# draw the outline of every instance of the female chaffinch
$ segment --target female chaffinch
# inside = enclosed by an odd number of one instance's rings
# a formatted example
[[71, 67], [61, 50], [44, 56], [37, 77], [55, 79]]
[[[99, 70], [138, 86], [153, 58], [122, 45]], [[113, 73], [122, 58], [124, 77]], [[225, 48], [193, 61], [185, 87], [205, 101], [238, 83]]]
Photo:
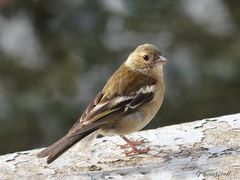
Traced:
[[136, 148], [136, 145], [143, 142], [131, 141], [124, 136], [125, 135], [132, 133], [141, 129], [149, 123], [154, 117], [158, 111], [162, 103], [164, 95], [163, 66], [168, 60], [162, 56], [158, 48], [151, 44], [144, 44], [139, 46], [131, 53], [127, 59], [111, 77], [102, 90], [90, 103], [78, 121], [73, 126], [66, 135], [56, 142], [39, 153], [37, 156], [42, 158], [48, 156], [47, 163], [51, 163], [76, 143], [80, 141], [84, 144], [84, 138], [88, 145], [90, 144], [90, 140], [95, 139], [97, 134], [106, 135], [120, 135], [132, 149], [132, 151], [126, 153], [126, 155], [145, 153], [149, 151], [149, 148], [141, 149]]

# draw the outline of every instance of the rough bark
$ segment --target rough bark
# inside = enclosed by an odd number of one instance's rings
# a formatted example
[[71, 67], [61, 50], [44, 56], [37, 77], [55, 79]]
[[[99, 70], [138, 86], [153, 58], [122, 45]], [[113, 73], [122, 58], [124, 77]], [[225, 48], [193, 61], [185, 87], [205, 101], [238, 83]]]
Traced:
[[147, 154], [128, 157], [123, 156], [124, 150], [115, 144], [123, 143], [118, 136], [98, 138], [92, 148], [91, 152], [87, 154], [79, 153], [77, 145], [50, 165], [46, 165], [46, 159], [38, 159], [36, 156], [40, 149], [14, 153], [0, 156], [0, 179], [13, 179], [17, 178], [28, 179], [104, 179], [112, 178], [117, 179], [202, 179], [240, 179], [240, 114], [236, 114], [214, 118], [206, 119], [198, 121], [165, 127], [152, 130], [141, 131], [130, 136], [133, 139], [146, 139], [145, 146], [149, 146], [152, 150]]

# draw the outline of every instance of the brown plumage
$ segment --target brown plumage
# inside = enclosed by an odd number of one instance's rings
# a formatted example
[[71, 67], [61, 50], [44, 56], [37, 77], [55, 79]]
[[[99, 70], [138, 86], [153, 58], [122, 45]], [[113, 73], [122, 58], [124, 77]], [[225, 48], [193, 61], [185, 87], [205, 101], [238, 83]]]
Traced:
[[112, 76], [108, 81], [101, 92], [92, 100], [80, 118], [73, 126], [65, 136], [38, 154], [37, 157], [44, 157], [48, 156], [47, 163], [51, 163], [52, 162], [67, 150], [79, 141], [97, 132], [98, 133], [104, 135], [110, 135], [117, 134], [123, 137], [133, 149], [135, 154], [147, 152], [136, 148], [134, 144], [122, 136], [139, 130], [151, 121], [159, 109], [163, 99], [164, 92], [163, 73], [162, 66], [166, 63], [166, 59], [162, 57], [160, 51], [155, 46], [148, 44], [139, 46], [135, 51], [133, 51], [127, 59]]

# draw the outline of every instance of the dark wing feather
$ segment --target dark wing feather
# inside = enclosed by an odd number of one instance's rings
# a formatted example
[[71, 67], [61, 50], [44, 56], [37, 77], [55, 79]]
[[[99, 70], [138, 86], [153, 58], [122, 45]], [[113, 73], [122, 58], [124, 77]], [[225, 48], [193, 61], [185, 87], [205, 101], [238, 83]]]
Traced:
[[86, 109], [83, 113], [80, 119], [84, 119], [85, 118], [87, 114], [89, 114], [90, 111], [99, 103], [103, 96], [103, 93], [101, 92], [99, 93], [98, 93], [96, 97], [92, 100]]
[[137, 95], [131, 102], [129, 105], [130, 108], [133, 109], [134, 109], [144, 104], [149, 102], [153, 99], [154, 95], [154, 93], [153, 92], [149, 92], [143, 93], [141, 90]]

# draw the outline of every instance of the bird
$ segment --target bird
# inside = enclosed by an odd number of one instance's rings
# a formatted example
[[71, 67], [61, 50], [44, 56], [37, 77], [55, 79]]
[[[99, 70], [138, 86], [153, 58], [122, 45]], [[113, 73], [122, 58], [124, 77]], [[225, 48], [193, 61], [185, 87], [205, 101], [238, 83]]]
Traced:
[[70, 129], [67, 134], [54, 143], [37, 154], [37, 157], [42, 158], [47, 157], [47, 164], [50, 164], [70, 148], [77, 143], [86, 143], [86, 146], [90, 145], [97, 135], [109, 136], [114, 135], [119, 135], [127, 144], [132, 150], [126, 153], [127, 156], [145, 153], [149, 152], [149, 148], [137, 148], [136, 146], [144, 142], [142, 141], [133, 141], [127, 138], [126, 136], [143, 128], [154, 118], [160, 108], [163, 101], [165, 88], [164, 87], [163, 67], [168, 61], [162, 54], [162, 53], [154, 44], [142, 44], [135, 49], [108, 80], [103, 88], [89, 104], [81, 116]]

